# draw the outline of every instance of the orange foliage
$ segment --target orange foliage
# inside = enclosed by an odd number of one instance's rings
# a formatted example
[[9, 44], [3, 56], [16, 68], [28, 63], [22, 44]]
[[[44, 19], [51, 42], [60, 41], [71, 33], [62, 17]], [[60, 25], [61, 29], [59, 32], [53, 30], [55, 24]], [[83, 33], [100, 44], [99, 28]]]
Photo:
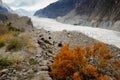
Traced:
[[73, 79], [76, 80], [81, 80], [79, 73], [80, 72], [75, 72], [73, 75]]
[[85, 74], [94, 74], [96, 72], [97, 68], [95, 68], [95, 67], [91, 65], [87, 65], [85, 68]]
[[[65, 78], [73, 76], [73, 79], [76, 80], [84, 80], [85, 75], [86, 77], [87, 80], [91, 79], [95, 78], [93, 79], [103, 80], [104, 78], [104, 80], [108, 79], [109, 80], [108, 77], [104, 76], [105, 75], [99, 76], [102, 74], [97, 71], [100, 70], [105, 69], [103, 68], [109, 66], [110, 59], [114, 57], [112, 54], [109, 54], [109, 50], [110, 51], [106, 46], [106, 45], [100, 42], [100, 43], [95, 44], [92, 48], [88, 46], [84, 48], [80, 46], [78, 46], [73, 49], [69, 49], [69, 44], [66, 45], [61, 48], [60, 53], [57, 54], [54, 59], [55, 60], [53, 64], [51, 66], [52, 74], [54, 79], [58, 80], [59, 79], [67, 79]], [[89, 62], [90, 58], [95, 59], [96, 63], [95, 62], [92, 66]], [[89, 75], [89, 78], [87, 78], [88, 77]]]
[[99, 80], [114, 80], [112, 78], [106, 75], [101, 75], [96, 79]]

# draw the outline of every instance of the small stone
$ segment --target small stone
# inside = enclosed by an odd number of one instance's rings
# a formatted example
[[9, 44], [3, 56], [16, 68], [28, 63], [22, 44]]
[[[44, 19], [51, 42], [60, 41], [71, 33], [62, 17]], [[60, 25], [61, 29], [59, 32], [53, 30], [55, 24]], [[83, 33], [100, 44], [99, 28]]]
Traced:
[[18, 80], [18, 78], [17, 77], [13, 77], [9, 80]]
[[41, 75], [39, 74], [46, 75], [48, 76], [49, 72], [47, 71], [40, 71], [36, 74]]
[[43, 66], [48, 65], [49, 60], [48, 62], [48, 60], [43, 60], [42, 62]]
[[50, 36], [49, 39], [52, 39]]
[[120, 54], [118, 54], [117, 57], [120, 57]]
[[37, 47], [39, 48], [36, 48], [36, 53], [41, 56], [40, 53], [42, 52], [41, 48]]
[[63, 45], [61, 41], [59, 44], [58, 42], [58, 47], [62, 47]]
[[10, 71], [7, 69], [3, 69], [0, 73], [8, 73]]
[[52, 78], [51, 77], [47, 77], [44, 79], [48, 80], [52, 80]]
[[35, 72], [38, 72], [38, 69], [37, 68], [33, 68], [34, 73]]
[[16, 73], [16, 70], [14, 68], [13, 73]]
[[27, 72], [22, 73], [25, 77], [27, 74]]
[[55, 56], [51, 53], [47, 53], [47, 54], [49, 57], [53, 57]]
[[31, 73], [35, 72], [31, 69], [27, 71], [27, 73]]
[[36, 57], [41, 57], [41, 54], [37, 54]]
[[43, 71], [47, 71], [49, 69], [48, 66], [42, 66], [39, 68]]
[[21, 70], [24, 72], [26, 72], [26, 69]]
[[5, 78], [8, 76], [6, 74], [2, 74], [4, 75], [0, 76], [0, 79]]

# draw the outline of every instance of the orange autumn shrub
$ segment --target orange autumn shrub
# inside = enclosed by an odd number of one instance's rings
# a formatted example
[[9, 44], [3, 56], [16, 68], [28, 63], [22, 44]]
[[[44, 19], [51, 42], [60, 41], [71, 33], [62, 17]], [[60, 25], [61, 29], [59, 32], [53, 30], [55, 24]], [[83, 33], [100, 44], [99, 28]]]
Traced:
[[[105, 79], [109, 80], [113, 79], [109, 77], [110, 76], [105, 75], [105, 70], [111, 66], [110, 61], [114, 56], [114, 55], [109, 53], [110, 51], [106, 46], [106, 45], [100, 42], [95, 44], [94, 45], [93, 47], [87, 46], [84, 48], [80, 46], [76, 46], [74, 49], [70, 49], [69, 46], [69, 44], [67, 44], [60, 49], [60, 53], [59, 53], [55, 56], [53, 64], [51, 66], [51, 72], [53, 79], [54, 80], [62, 80], [66, 79], [70, 80], [68, 79], [70, 78], [74, 80], [107, 80]], [[118, 61], [115, 62], [118, 63]]]
[[81, 80], [79, 73], [80, 72], [77, 72], [73, 74], [73, 79], [76, 80]]
[[87, 65], [85, 68], [85, 74], [92, 74], [90, 75], [95, 74], [96, 74], [97, 67], [96, 69], [95, 67], [91, 65]]
[[101, 75], [96, 79], [99, 80], [114, 80], [112, 78], [106, 75]]

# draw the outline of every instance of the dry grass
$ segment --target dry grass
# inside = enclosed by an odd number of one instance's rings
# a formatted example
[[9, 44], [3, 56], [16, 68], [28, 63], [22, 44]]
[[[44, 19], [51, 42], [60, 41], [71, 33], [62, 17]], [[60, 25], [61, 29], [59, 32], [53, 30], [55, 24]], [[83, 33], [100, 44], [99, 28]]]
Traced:
[[13, 37], [12, 33], [5, 33], [7, 34], [0, 35], [0, 48], [4, 46], [5, 46], [6, 42], [12, 38]]
[[0, 23], [0, 35], [4, 34], [8, 32], [8, 28], [2, 23]]
[[[35, 52], [35, 46], [31, 36], [32, 36], [30, 33], [26, 32], [25, 33], [23, 29], [19, 29], [12, 26], [12, 22], [11, 24], [10, 22], [6, 25], [2, 23], [0, 23], [0, 48], [6, 45], [7, 45], [7, 49], [5, 49], [10, 51], [11, 50], [20, 50], [22, 46], [23, 47], [22, 43], [23, 44], [25, 44], [23, 45], [27, 48], [27, 52], [32, 54], [33, 53]], [[20, 39], [22, 40], [17, 40]]]
[[33, 36], [29, 33], [23, 33], [19, 35], [19, 36], [24, 42], [25, 43], [29, 53], [32, 53], [30, 54], [34, 53], [35, 49], [35, 46], [31, 36]]
[[13, 39], [13, 34], [10, 32], [2, 35], [0, 35], [0, 41], [7, 41], [11, 39], [12, 37]]
[[0, 69], [6, 68], [7, 67], [11, 65], [14, 65], [14, 68], [18, 70], [21, 70], [23, 65], [22, 63], [24, 59], [25, 59], [23, 55], [15, 53], [13, 54], [7, 54], [5, 53], [3, 54], [4, 53], [0, 54]]
[[39, 80], [46, 80], [44, 75], [40, 75]]
[[19, 54], [13, 54], [8, 58], [11, 58], [14, 62], [15, 63], [19, 64], [23, 62], [24, 58], [24, 56]]
[[8, 58], [8, 55], [2, 54], [0, 54], [0, 69], [6, 68], [7, 67], [13, 64], [13, 61], [12, 60]]
[[14, 65], [14, 68], [17, 70], [21, 71], [22, 67], [23, 69], [23, 64], [25, 57], [22, 53], [20, 54], [16, 53], [12, 53], [14, 54], [9, 55], [9, 59], [13, 61]]
[[23, 40], [19, 38], [12, 38], [8, 43], [8, 45], [6, 47], [6, 51], [16, 51], [21, 50], [24, 46], [25, 44]]

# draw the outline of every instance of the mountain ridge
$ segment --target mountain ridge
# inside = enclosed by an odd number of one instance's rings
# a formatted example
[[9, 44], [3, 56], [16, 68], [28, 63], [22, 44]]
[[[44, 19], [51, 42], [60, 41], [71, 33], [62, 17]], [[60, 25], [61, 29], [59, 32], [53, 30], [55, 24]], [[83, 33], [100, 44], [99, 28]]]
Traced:
[[44, 8], [37, 11], [36, 12], [34, 15], [37, 16], [42, 16], [50, 18], [55, 18], [59, 16], [63, 16], [67, 14], [67, 13], [71, 11], [71, 9], [74, 9], [75, 8], [75, 4], [80, 0], [60, 0], [56, 2], [51, 4], [48, 6]]
[[[59, 0], [58, 2], [52, 4], [41, 10], [38, 10], [35, 15], [36, 16], [42, 17], [55, 18], [59, 21], [65, 23], [76, 25], [90, 26], [95, 27], [107, 28], [108, 29], [116, 30], [120, 31], [120, 26], [119, 28], [120, 22], [120, 1], [118, 0], [102, 0], [104, 1], [98, 0], [91, 0], [93, 1], [87, 0], [77, 0], [77, 2], [73, 3], [72, 6], [74, 4], [74, 7], [68, 9], [70, 10], [65, 12], [67, 13], [63, 15], [55, 15], [57, 14], [55, 13], [59, 13], [63, 14], [62, 13], [63, 8], [60, 6], [56, 8], [57, 7], [52, 8], [51, 7], [52, 5], [56, 5], [61, 3], [60, 2], [64, 3], [68, 2], [67, 6], [71, 5], [70, 3], [69, 5], [69, 2], [72, 0]], [[56, 10], [57, 11], [53, 11], [51, 10], [55, 8]], [[55, 17], [50, 17], [53, 16]], [[73, 0], [74, 1], [76, 0]], [[38, 12], [40, 13], [37, 13]], [[52, 15], [51, 13], [52, 12]]]
[[4, 3], [2, 2], [4, 1], [0, 0], [0, 12], [6, 12], [4, 13], [8, 12], [12, 12], [12, 9], [9, 7]]

